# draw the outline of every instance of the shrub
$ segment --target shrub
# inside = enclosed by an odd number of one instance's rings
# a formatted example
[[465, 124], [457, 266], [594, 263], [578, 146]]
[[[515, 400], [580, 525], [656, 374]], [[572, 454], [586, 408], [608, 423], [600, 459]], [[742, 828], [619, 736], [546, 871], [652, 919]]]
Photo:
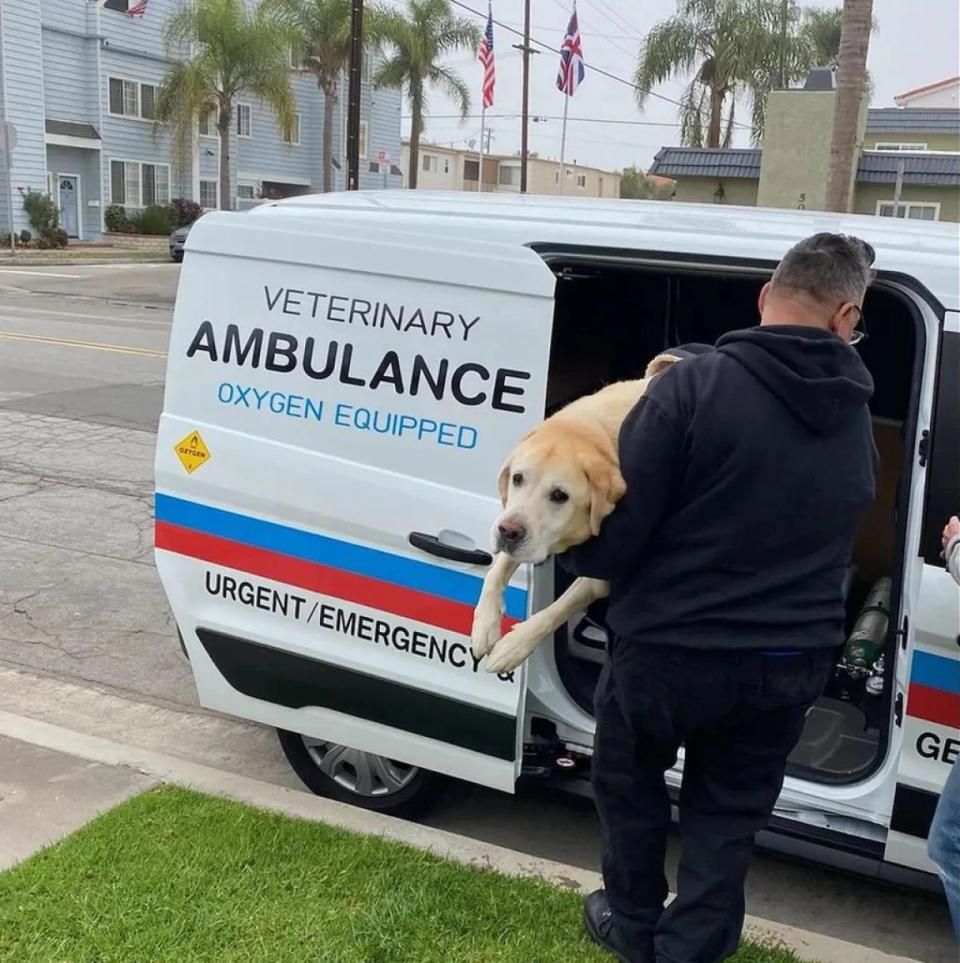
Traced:
[[123, 205], [117, 204], [111, 204], [106, 209], [104, 213], [104, 222], [107, 230], [113, 232], [122, 232], [128, 221], [127, 213]]
[[67, 246], [68, 242], [68, 236], [66, 231], [62, 228], [58, 227], [51, 232], [46, 236], [51, 242], [54, 247], [62, 248]]
[[42, 234], [33, 241], [35, 248], [46, 250], [55, 247], [51, 234]]
[[0, 231], [0, 249], [10, 248], [10, 235], [8, 232]]
[[58, 228], [59, 224], [59, 212], [51, 195], [29, 189], [23, 193], [23, 208], [27, 213], [31, 224], [37, 233], [42, 236]]
[[32, 233], [28, 230], [25, 229], [20, 232], [19, 237], [19, 241], [23, 246], [29, 245], [32, 239]]
[[202, 210], [201, 206], [197, 202], [183, 198], [175, 198], [171, 202], [170, 206], [174, 213], [174, 226], [179, 227], [188, 225], [200, 217]]
[[166, 235], [171, 233], [174, 228], [174, 210], [170, 207], [151, 206], [146, 208], [138, 214], [130, 218], [130, 222], [134, 225], [138, 233], [148, 235]]

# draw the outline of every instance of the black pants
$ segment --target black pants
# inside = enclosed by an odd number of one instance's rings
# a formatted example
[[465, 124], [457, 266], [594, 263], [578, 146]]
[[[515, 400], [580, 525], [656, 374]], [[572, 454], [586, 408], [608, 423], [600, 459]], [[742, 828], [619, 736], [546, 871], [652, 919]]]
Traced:
[[[807, 709], [823, 691], [832, 665], [831, 649], [789, 654], [696, 650], [634, 645], [618, 639], [599, 682], [596, 700], [597, 731], [593, 761], [593, 782], [600, 823], [604, 882], [614, 913], [614, 926], [639, 963], [714, 963], [735, 952], [743, 925], [745, 880], [755, 834], [768, 822], [782, 785], [787, 757], [798, 741]], [[663, 773], [675, 763], [679, 746], [685, 746], [683, 777], [679, 800], [681, 848], [676, 899], [664, 910], [668, 889], [663, 870], [671, 807]]]

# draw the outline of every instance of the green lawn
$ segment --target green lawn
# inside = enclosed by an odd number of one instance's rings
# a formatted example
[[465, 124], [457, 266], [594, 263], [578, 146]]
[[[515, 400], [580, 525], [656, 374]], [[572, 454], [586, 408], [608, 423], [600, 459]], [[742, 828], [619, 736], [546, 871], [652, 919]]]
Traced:
[[[565, 963], [603, 963], [612, 959], [590, 944], [581, 927], [579, 896], [547, 885], [464, 867], [399, 844], [268, 813], [172, 787], [163, 787], [130, 800], [55, 846], [0, 875], [0, 960], [15, 963], [112, 963], [222, 961], [228, 963], [287, 963], [291, 961], [342, 963]], [[740, 963], [794, 963], [795, 957], [779, 950], [745, 945], [735, 959]]]

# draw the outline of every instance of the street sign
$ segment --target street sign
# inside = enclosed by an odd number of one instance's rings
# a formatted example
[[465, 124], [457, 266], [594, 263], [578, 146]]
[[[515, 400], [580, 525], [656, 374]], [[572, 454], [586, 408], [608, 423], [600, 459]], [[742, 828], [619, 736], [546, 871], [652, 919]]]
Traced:
[[0, 151], [12, 152], [15, 148], [17, 144], [17, 130], [14, 124], [10, 122], [6, 122], [0, 126]]

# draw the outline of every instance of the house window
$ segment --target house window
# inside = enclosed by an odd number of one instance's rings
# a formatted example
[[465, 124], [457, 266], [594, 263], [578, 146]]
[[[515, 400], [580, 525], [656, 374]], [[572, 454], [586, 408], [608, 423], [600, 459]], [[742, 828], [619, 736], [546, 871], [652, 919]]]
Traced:
[[255, 199], [255, 186], [252, 184], [238, 184], [237, 193], [238, 198], [243, 199]]
[[369, 52], [365, 52], [362, 57], [361, 78], [363, 82], [369, 82], [371, 78], [372, 68], [372, 56]]
[[218, 206], [217, 200], [218, 190], [218, 184], [217, 180], [207, 180], [201, 179], [199, 183], [199, 201], [202, 208], [207, 209], [216, 209]]
[[301, 115], [298, 113], [294, 113], [289, 136], [283, 136], [283, 142], [287, 144], [296, 146], [300, 144], [300, 119]]
[[236, 109], [236, 117], [237, 133], [238, 137], [248, 138], [252, 136], [251, 109], [250, 104], [238, 103]]
[[424, 154], [422, 158], [422, 169], [424, 172], [433, 173], [437, 172], [438, 168], [438, 156], [432, 155]]
[[443, 158], [443, 172], [448, 175], [450, 170], [450, 165], [449, 158]]
[[362, 160], [367, 158], [367, 136], [368, 132], [367, 123], [362, 121], [359, 128], [359, 156]]
[[163, 206], [169, 203], [170, 198], [169, 175], [169, 165], [144, 163], [137, 161], [110, 160], [111, 202], [133, 208], [137, 208], [155, 205]]
[[519, 186], [520, 182], [520, 166], [509, 166], [500, 164], [498, 172], [498, 184], [505, 186]]
[[902, 202], [896, 203], [892, 201], [877, 201], [876, 214], [883, 217], [892, 217], [933, 221], [939, 221], [940, 207], [940, 202]]
[[582, 174], [577, 175], [576, 182], [576, 186], [582, 189], [586, 187], [586, 175]]
[[878, 142], [874, 149], [888, 151], [927, 151], [927, 143], [912, 142]]
[[110, 77], [108, 81], [108, 108], [110, 113], [114, 115], [150, 120], [155, 119], [156, 86], [150, 84]]
[[203, 136], [213, 136], [216, 132], [216, 118], [215, 111], [212, 110], [200, 115], [198, 122], [198, 133]]
[[303, 70], [307, 68], [308, 58], [308, 48], [304, 45], [298, 43], [291, 45], [290, 51], [290, 68], [296, 70]]
[[128, 11], [130, 4], [130, 0], [107, 0], [104, 4], [104, 9], [125, 13]]
[[479, 160], [474, 160], [464, 159], [464, 180], [471, 181], [475, 181], [479, 180]]

